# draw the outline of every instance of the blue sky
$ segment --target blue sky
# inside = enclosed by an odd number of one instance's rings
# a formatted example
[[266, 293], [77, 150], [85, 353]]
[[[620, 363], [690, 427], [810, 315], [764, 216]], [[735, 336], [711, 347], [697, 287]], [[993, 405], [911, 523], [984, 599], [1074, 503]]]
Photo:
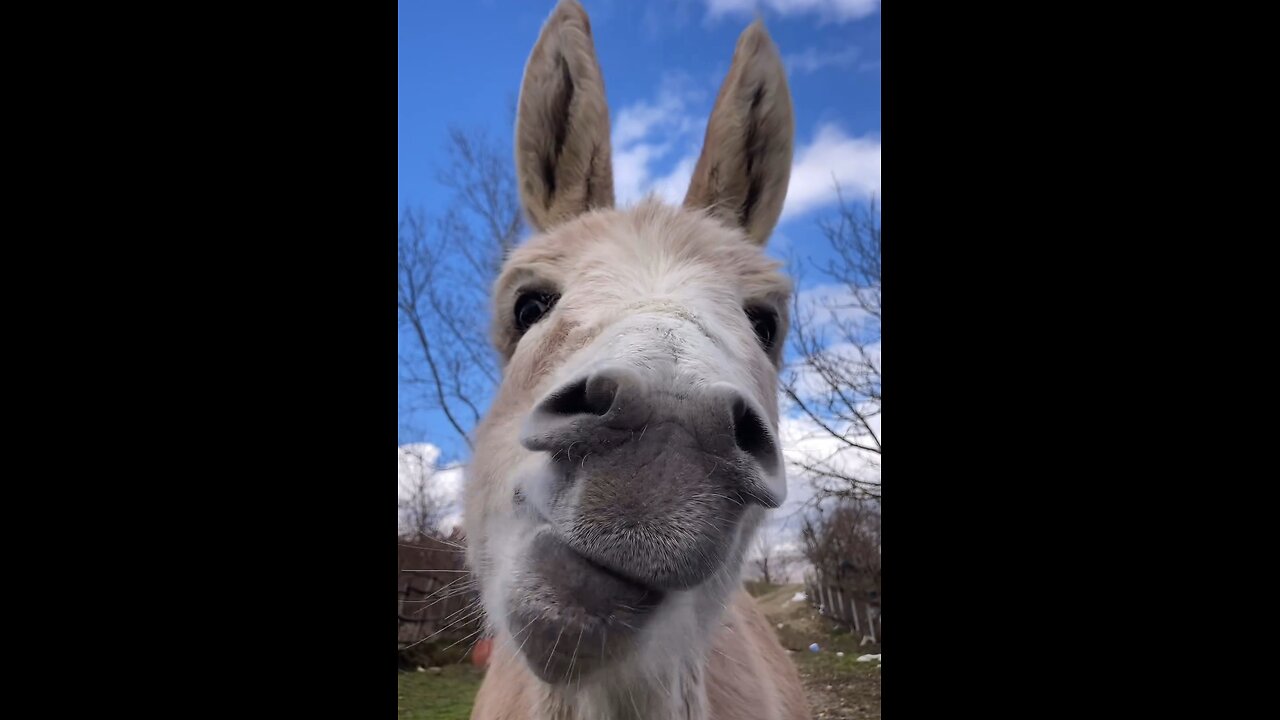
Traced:
[[[727, 70], [737, 36], [759, 12], [786, 62], [796, 117], [795, 163], [785, 212], [770, 245], [770, 254], [821, 255], [824, 243], [815, 223], [834, 208], [833, 177], [838, 179], [847, 197], [858, 199], [879, 191], [881, 93], [879, 0], [581, 0], [590, 16], [611, 113], [616, 191], [623, 205], [650, 191], [677, 201], [682, 196], [717, 89]], [[509, 143], [511, 108], [517, 95], [525, 60], [554, 4], [552, 0], [485, 0], [458, 2], [401, 0], [399, 4], [398, 56], [398, 205], [439, 212], [452, 196], [435, 181], [449, 127], [480, 128]], [[401, 442], [432, 442], [442, 446], [445, 458], [457, 458], [465, 448], [433, 413], [400, 411]]]

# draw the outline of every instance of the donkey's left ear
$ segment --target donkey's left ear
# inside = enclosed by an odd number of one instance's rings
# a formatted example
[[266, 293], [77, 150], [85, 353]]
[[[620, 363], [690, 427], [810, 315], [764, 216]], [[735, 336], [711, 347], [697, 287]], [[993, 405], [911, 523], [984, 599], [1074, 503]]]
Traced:
[[745, 30], [739, 38], [728, 74], [720, 90], [708, 124], [702, 152], [694, 171], [684, 205], [693, 208], [706, 208], [726, 222], [742, 228], [753, 242], [764, 246], [778, 221], [786, 195], [792, 163], [794, 124], [792, 104], [785, 72], [777, 51], [761, 22], [757, 20]]

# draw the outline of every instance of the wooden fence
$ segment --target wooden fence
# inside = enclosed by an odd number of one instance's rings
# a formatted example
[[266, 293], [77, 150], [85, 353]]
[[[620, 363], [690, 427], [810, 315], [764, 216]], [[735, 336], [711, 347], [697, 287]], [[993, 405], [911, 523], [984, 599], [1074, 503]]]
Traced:
[[445, 647], [454, 643], [465, 650], [478, 635], [482, 619], [472, 579], [464, 564], [459, 535], [446, 540], [425, 538], [415, 539], [400, 538], [398, 543], [398, 645], [400, 649], [429, 643], [436, 647]]
[[876, 644], [881, 644], [881, 608], [878, 590], [870, 590], [866, 588], [855, 588], [853, 584], [840, 584], [829, 580], [820, 575], [811, 573], [805, 577], [806, 592], [809, 602], [818, 609], [821, 615], [845, 625], [862, 638]]

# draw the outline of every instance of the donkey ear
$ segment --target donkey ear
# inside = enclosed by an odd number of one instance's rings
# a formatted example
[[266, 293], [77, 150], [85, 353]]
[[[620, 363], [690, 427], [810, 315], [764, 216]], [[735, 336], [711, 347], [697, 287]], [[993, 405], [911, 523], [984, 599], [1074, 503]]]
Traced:
[[541, 232], [593, 208], [614, 206], [608, 112], [603, 81], [593, 45], [589, 18], [577, 0], [561, 0], [546, 22], [528, 60], [518, 103], [516, 138], [516, 162], [521, 202], [532, 224]]
[[777, 51], [761, 22], [757, 20], [740, 35], [726, 79], [720, 90], [708, 124], [701, 155], [696, 165], [684, 203], [687, 207], [708, 209], [726, 222], [742, 228], [754, 243], [764, 246], [777, 222], [785, 199], [791, 170], [794, 128], [792, 104], [784, 69]]

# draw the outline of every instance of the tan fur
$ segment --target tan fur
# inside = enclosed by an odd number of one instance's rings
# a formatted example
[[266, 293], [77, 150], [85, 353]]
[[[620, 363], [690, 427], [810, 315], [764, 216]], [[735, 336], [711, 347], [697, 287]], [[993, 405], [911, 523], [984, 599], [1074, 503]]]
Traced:
[[703, 149], [693, 173], [685, 203], [687, 207], [709, 208], [728, 223], [744, 227], [749, 237], [759, 245], [765, 244], [780, 215], [788, 186], [793, 150], [794, 123], [791, 100], [784, 70], [776, 49], [758, 19], [739, 38], [729, 72], [721, 87], [706, 132]]
[[[744, 718], [776, 717], [780, 720], [808, 720], [810, 713], [792, 661], [778, 642], [774, 630], [753, 599], [744, 591], [740, 591], [735, 597], [721, 629], [716, 636], [709, 662], [707, 689], [710, 720], [734, 720]], [[764, 707], [776, 711], [777, 715], [761, 714]]]
[[[790, 282], [761, 250], [779, 216], [789, 176], [792, 139], [791, 105], [780, 61], [761, 23], [744, 31], [708, 127], [706, 144], [684, 206], [676, 209], [651, 200], [627, 210], [613, 210], [608, 114], [586, 14], [575, 0], [561, 0], [547, 22], [529, 59], [520, 98], [516, 158], [522, 204], [539, 233], [510, 255], [494, 287], [493, 340], [503, 359], [503, 380], [493, 404], [478, 428], [464, 492], [468, 561], [478, 579], [495, 642], [489, 668], [472, 713], [473, 720], [612, 720], [619, 718], [710, 720], [797, 720], [810, 716], [796, 670], [752, 598], [741, 589], [742, 554], [765, 510], [752, 506], [742, 519], [734, 557], [698, 588], [671, 593], [664, 611], [647, 626], [645, 650], [572, 684], [548, 684], [533, 674], [503, 611], [503, 583], [519, 571], [519, 524], [514, 521], [513, 493], [521, 469], [538, 458], [519, 443], [520, 427], [537, 400], [580, 369], [583, 355], [636, 313], [676, 317], [702, 339], [715, 337], [718, 368], [760, 403], [773, 429], [778, 424], [777, 377], [780, 355], [762, 353], [743, 308], [762, 303], [780, 310], [779, 336], [785, 334]], [[561, 295], [555, 310], [520, 337], [513, 325], [512, 309], [518, 294], [542, 287]], [[693, 369], [710, 359], [696, 356], [683, 360]]]

